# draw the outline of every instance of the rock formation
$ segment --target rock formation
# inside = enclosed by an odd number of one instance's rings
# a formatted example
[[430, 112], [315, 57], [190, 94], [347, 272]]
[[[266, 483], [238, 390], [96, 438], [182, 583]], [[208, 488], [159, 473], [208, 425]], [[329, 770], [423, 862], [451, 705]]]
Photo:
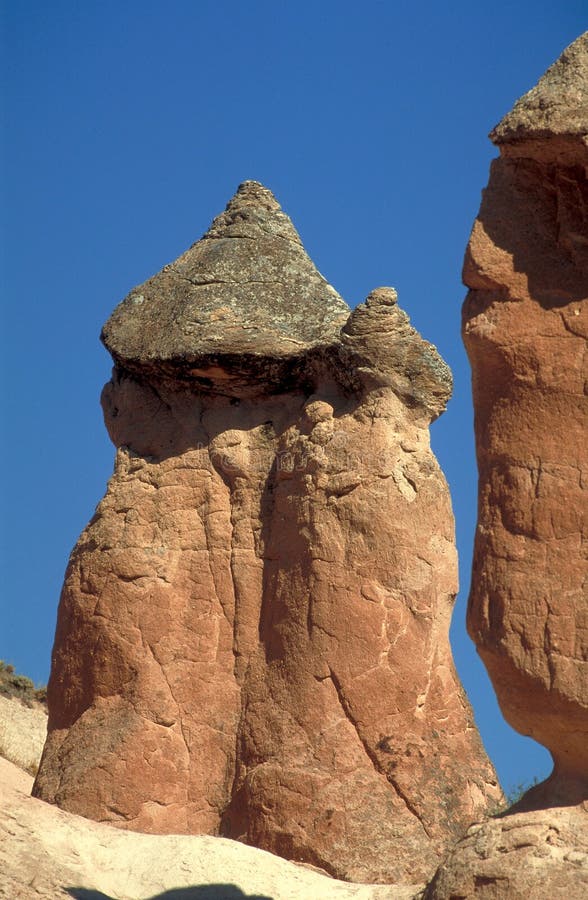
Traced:
[[221, 834], [309, 863], [348, 880], [417, 883], [432, 873], [448, 845], [500, 795], [452, 663], [447, 634], [456, 585], [456, 558], [449, 490], [429, 447], [428, 423], [442, 412], [450, 393], [451, 375], [433, 346], [416, 334], [391, 288], [376, 289], [353, 313], [312, 265], [292, 224], [267, 189], [246, 181], [200, 242], [123, 300], [104, 328], [103, 339], [116, 364], [102, 397], [106, 424], [117, 450], [115, 472], [94, 517], [72, 553], [61, 598], [49, 688], [49, 735], [34, 790], [36, 796], [93, 819], [143, 831]]
[[218, 837], [138, 834], [89, 821], [29, 797], [32, 778], [0, 757], [0, 899], [5, 900], [62, 900], [101, 898], [168, 900], [241, 900], [344, 900], [457, 900], [480, 897], [522, 900], [547, 897], [551, 900], [584, 900], [588, 892], [587, 810], [581, 806], [524, 813], [471, 826], [428, 885], [358, 885], [335, 880], [308, 867], [289, 862], [261, 850]]
[[471, 826], [450, 854], [422, 895], [420, 900], [469, 900], [473, 898], [492, 898], [496, 900], [527, 900], [537, 898], [548, 898], [552, 900], [584, 900], [588, 894], [588, 805], [584, 803], [577, 806], [555, 808], [503, 816]]
[[588, 32], [568, 48], [531, 91], [522, 98], [491, 134], [502, 155], [492, 163], [490, 179], [468, 246], [463, 279], [470, 289], [463, 310], [463, 334], [472, 367], [479, 482], [479, 510], [468, 618], [469, 631], [492, 678], [503, 713], [512, 726], [548, 747], [554, 758], [554, 772], [548, 781], [528, 794], [528, 807], [578, 802], [588, 797], [588, 570], [587, 566], [588, 452]]
[[139, 834], [92, 822], [46, 804], [30, 796], [32, 778], [0, 757], [0, 900], [140, 900], [413, 900], [420, 891], [409, 886], [353, 884], [333, 879], [308, 867], [283, 860], [267, 852], [219, 837]]
[[40, 703], [28, 706], [15, 699], [10, 699], [4, 696], [0, 696], [0, 756], [10, 761], [29, 773], [35, 774], [38, 770], [40, 760], [47, 733], [47, 714]]

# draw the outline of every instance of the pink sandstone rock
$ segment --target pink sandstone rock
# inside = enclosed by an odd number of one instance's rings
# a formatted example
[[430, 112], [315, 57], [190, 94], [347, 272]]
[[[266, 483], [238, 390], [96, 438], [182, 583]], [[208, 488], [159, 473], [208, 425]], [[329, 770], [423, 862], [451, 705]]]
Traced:
[[503, 713], [513, 727], [545, 745], [553, 754], [554, 770], [549, 780], [528, 794], [527, 806], [577, 802], [588, 797], [588, 527], [586, 522], [588, 475], [588, 32], [569, 47], [529, 93], [522, 98], [491, 135], [502, 155], [495, 160], [466, 254], [463, 279], [470, 289], [463, 309], [463, 334], [472, 367], [479, 480], [479, 510], [468, 618], [469, 631], [492, 678]]
[[433, 872], [449, 843], [501, 796], [451, 661], [448, 630], [457, 581], [453, 521], [447, 485], [429, 446], [428, 423], [442, 412], [451, 390], [451, 374], [437, 353], [410, 325], [391, 288], [376, 289], [353, 313], [318, 273], [272, 194], [256, 182], [246, 182], [199, 243], [123, 300], [104, 328], [103, 338], [115, 361], [113, 377], [102, 393], [106, 425], [117, 449], [115, 472], [94, 517], [73, 551], [61, 598], [49, 689], [49, 732], [34, 795], [96, 820], [142, 831], [222, 834], [352, 880], [417, 883]]

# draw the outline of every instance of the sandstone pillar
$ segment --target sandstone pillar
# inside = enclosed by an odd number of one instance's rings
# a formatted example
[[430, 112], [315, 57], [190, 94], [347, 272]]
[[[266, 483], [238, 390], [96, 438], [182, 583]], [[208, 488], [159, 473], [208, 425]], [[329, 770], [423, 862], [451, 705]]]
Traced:
[[588, 32], [571, 45], [528, 94], [521, 99], [490, 135], [499, 148], [466, 253], [464, 280], [470, 289], [463, 310], [463, 335], [472, 366], [479, 481], [479, 510], [468, 620], [468, 628], [490, 673], [504, 715], [513, 727], [545, 745], [554, 757], [554, 774], [527, 799], [536, 805], [576, 801], [588, 797], [588, 527], [585, 515], [588, 507]]
[[428, 423], [442, 412], [451, 390], [451, 374], [437, 353], [411, 326], [392, 289], [377, 289], [353, 312], [316, 270], [292, 225], [268, 190], [246, 181], [200, 242], [123, 300], [102, 331], [116, 367], [103, 395], [104, 419], [117, 450], [115, 472], [94, 517], [73, 551], [62, 594], [49, 689], [49, 736], [35, 787], [35, 795], [89, 817], [143, 831], [223, 834], [356, 881], [418, 881], [432, 872], [449, 842], [500, 795], [453, 666], [447, 635], [457, 580], [453, 523], [448, 488], [429, 447]]

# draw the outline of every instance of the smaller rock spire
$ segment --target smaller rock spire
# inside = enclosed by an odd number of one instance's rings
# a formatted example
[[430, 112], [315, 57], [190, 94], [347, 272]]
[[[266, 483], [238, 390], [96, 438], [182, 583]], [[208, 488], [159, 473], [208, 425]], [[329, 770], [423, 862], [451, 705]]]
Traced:
[[432, 420], [437, 418], [445, 409], [452, 392], [452, 373], [434, 345], [425, 340], [411, 324], [409, 316], [398, 305], [397, 291], [392, 287], [378, 287], [370, 292], [364, 303], [354, 309], [341, 332], [341, 355], [349, 369], [355, 371], [366, 387], [388, 386], [410, 407], [424, 410]]

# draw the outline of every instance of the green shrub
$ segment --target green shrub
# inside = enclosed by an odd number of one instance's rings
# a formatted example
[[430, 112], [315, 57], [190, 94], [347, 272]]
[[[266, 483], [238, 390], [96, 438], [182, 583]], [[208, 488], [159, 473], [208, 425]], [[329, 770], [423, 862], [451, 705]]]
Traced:
[[32, 705], [35, 701], [45, 705], [46, 703], [46, 686], [35, 687], [34, 682], [26, 676], [15, 673], [14, 666], [6, 663], [0, 659], [0, 694], [9, 697], [14, 697], [20, 699], [28, 705]]
[[535, 775], [531, 782], [521, 782], [516, 785], [513, 785], [505, 794], [508, 809], [520, 801], [526, 792], [539, 783], [539, 778]]

